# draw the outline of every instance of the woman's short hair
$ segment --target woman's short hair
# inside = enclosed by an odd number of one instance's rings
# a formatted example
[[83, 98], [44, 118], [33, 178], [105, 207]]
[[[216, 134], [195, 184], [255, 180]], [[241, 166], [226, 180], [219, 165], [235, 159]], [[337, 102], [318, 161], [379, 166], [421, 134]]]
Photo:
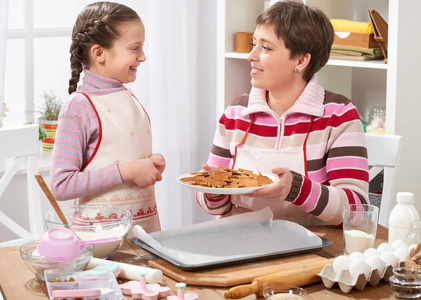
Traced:
[[334, 31], [331, 22], [321, 10], [310, 7], [302, 3], [291, 1], [279, 1], [270, 7], [257, 17], [257, 26], [272, 25], [276, 35], [284, 41], [286, 48], [290, 50], [290, 57], [294, 58], [298, 55], [302, 55], [308, 53], [311, 55], [311, 59], [303, 74], [304, 80], [309, 81], [315, 73], [319, 71], [328, 61], [334, 37]]

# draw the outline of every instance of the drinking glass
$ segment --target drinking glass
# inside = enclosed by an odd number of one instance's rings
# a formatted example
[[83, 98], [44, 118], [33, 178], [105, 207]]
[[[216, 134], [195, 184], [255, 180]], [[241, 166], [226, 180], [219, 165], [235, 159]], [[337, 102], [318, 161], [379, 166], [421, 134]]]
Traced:
[[352, 204], [343, 207], [343, 211], [342, 215], [343, 221], [344, 249], [344, 254], [349, 254], [353, 252], [364, 252], [366, 249], [374, 247], [376, 235], [379, 210], [377, 206], [365, 204]]

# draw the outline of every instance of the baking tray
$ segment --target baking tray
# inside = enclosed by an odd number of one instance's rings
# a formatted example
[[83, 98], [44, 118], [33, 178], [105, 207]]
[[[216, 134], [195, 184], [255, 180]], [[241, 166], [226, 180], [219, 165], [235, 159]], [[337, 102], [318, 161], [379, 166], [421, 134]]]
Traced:
[[[141, 240], [137, 238], [133, 238], [131, 242], [147, 251], [152, 253], [157, 256], [165, 260], [183, 270], [188, 271], [196, 271], [206, 269], [229, 266], [237, 264], [246, 263], [282, 257], [302, 254], [307, 253], [320, 251], [320, 250], [333, 244], [330, 240], [319, 236], [322, 241], [321, 245], [314, 246], [302, 248], [288, 249], [290, 250], [265, 253], [261, 253], [253, 255], [244, 256], [240, 258], [229, 259], [209, 262], [197, 264], [187, 264], [168, 256], [152, 247], [147, 244]], [[222, 244], [221, 247], [225, 247]]]

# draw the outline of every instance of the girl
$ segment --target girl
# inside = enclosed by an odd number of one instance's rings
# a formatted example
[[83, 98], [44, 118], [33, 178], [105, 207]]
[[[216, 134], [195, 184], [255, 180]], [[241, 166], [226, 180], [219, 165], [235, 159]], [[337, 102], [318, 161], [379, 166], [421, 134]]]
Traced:
[[[110, 2], [98, 2], [86, 6], [78, 16], [72, 32], [72, 43], [70, 48], [71, 76], [69, 83], [69, 98], [62, 108], [53, 152], [51, 170], [51, 188], [54, 195], [58, 200], [75, 199], [75, 205], [89, 204], [93, 203], [125, 207], [133, 212], [132, 225], [140, 224], [146, 232], [160, 231], [160, 225], [155, 198], [154, 183], [161, 180], [166, 163], [163, 155], [152, 153], [151, 127], [149, 117], [138, 100], [122, 84], [135, 81], [138, 66], [146, 60], [143, 50], [145, 31], [142, 21], [135, 11], [123, 5]], [[82, 70], [84, 74], [81, 86], [77, 87]]]
[[268, 206], [272, 209], [275, 219], [287, 219], [304, 225], [341, 224], [343, 206], [354, 203], [361, 204], [368, 203], [368, 164], [364, 133], [357, 109], [351, 101], [344, 96], [327, 91], [317, 83], [316, 74], [328, 61], [334, 35], [330, 21], [322, 12], [297, 2], [289, 1], [279, 1], [259, 16], [253, 39], [253, 49], [248, 57], [251, 67], [251, 80], [252, 88], [249, 95], [240, 97], [234, 100], [220, 119], [208, 163], [201, 167], [208, 172], [218, 165], [260, 171], [267, 174], [274, 173], [278, 177], [275, 183], [268, 187], [256, 190], [248, 196], [209, 195], [197, 193], [197, 201], [203, 209], [210, 214], [227, 216], [261, 209]]

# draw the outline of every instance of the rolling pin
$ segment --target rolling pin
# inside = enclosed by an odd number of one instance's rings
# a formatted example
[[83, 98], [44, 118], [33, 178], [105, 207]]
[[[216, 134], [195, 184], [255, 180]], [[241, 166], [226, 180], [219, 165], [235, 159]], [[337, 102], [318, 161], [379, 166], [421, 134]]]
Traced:
[[254, 294], [259, 297], [263, 296], [262, 292], [265, 287], [272, 284], [280, 284], [288, 286], [303, 286], [320, 281], [322, 279], [316, 274], [320, 273], [324, 266], [328, 264], [332, 264], [335, 258], [334, 258], [303, 266], [294, 270], [287, 270], [261, 276], [254, 279], [251, 284], [237, 286], [232, 288], [225, 292], [224, 297], [227, 299], [238, 299]]
[[[121, 271], [118, 276], [118, 277], [130, 280], [134, 280], [139, 281], [140, 279], [140, 272], [143, 271], [149, 272], [145, 276], [147, 283], [160, 283], [163, 279], [163, 274], [161, 270], [129, 264], [117, 262], [119, 264]], [[96, 267], [109, 262], [108, 260], [104, 259], [92, 258], [85, 269], [92, 269]]]

